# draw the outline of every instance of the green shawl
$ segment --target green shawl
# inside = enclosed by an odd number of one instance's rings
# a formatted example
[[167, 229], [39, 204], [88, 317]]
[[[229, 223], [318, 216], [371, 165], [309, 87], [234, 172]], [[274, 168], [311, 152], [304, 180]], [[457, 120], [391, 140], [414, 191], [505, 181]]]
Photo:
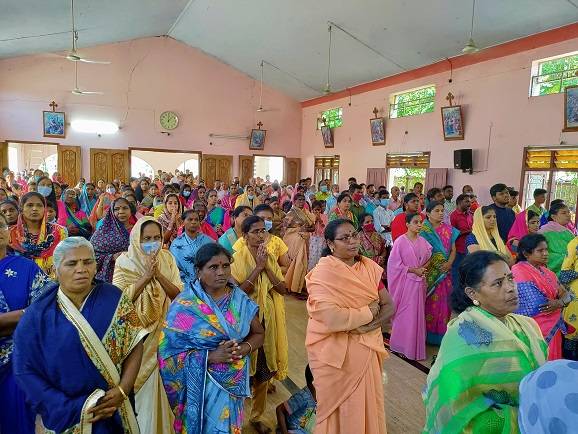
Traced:
[[506, 315], [503, 322], [479, 307], [470, 307], [449, 323], [437, 359], [428, 376], [426, 388], [423, 394], [426, 410], [426, 423], [423, 433], [481, 433], [485, 434], [518, 432], [517, 416], [519, 400], [518, 386], [523, 377], [545, 363], [547, 356], [547, 346], [537, 325], [533, 319], [515, 314]]
[[[548, 269], [549, 269], [558, 275], [561, 270], [562, 264], [567, 253], [567, 246], [575, 237], [570, 230], [565, 229], [560, 231], [554, 230], [549, 230], [546, 228], [554, 222], [549, 222], [548, 224], [543, 226], [540, 231], [547, 241], [549, 254], [548, 265]], [[557, 224], [561, 229], [563, 227]]]

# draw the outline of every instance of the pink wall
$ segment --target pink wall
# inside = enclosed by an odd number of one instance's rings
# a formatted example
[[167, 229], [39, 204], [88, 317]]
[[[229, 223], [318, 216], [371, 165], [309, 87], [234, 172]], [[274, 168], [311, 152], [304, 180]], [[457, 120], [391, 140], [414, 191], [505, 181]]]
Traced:
[[[89, 174], [89, 148], [113, 148], [144, 147], [199, 151], [209, 154], [234, 155], [234, 173], [237, 174], [238, 155], [256, 153], [248, 149], [248, 140], [232, 140], [209, 138], [210, 133], [247, 136], [260, 119], [268, 131], [264, 153], [299, 157], [301, 136], [301, 108], [298, 102], [265, 86], [263, 100], [265, 106], [275, 111], [256, 113], [259, 102], [259, 83], [242, 73], [195, 49], [167, 37], [141, 39], [80, 50], [86, 57], [111, 61], [112, 65], [97, 65], [79, 64], [79, 86], [86, 90], [98, 90], [106, 93], [101, 96], [78, 96], [70, 94], [74, 81], [74, 63], [51, 55], [39, 55], [0, 60], [0, 140], [43, 141], [82, 146], [83, 174]], [[42, 110], [48, 110], [51, 99], [59, 104], [58, 110], [66, 111], [68, 121], [79, 118], [109, 120], [119, 123], [122, 129], [114, 135], [100, 137], [68, 130], [66, 139], [48, 139], [42, 137]], [[177, 112], [180, 118], [180, 125], [169, 137], [160, 133], [159, 114], [167, 109]]]
[[[355, 176], [359, 180], [365, 180], [367, 167], [384, 167], [386, 152], [401, 152], [431, 151], [431, 168], [449, 168], [449, 182], [460, 189], [463, 184], [472, 184], [482, 200], [489, 200], [489, 187], [498, 181], [517, 187], [520, 182], [524, 146], [546, 146], [559, 145], [562, 140], [570, 145], [578, 146], [578, 133], [563, 133], [563, 94], [529, 98], [529, 90], [532, 61], [578, 50], [578, 38], [454, 70], [452, 84], [448, 83], [449, 73], [439, 74], [351, 96], [351, 107], [348, 97], [303, 108], [301, 157], [304, 175], [313, 176], [314, 156], [340, 155], [340, 180], [343, 188], [348, 177]], [[388, 116], [390, 94], [430, 84], [436, 84], [436, 107], [433, 113], [404, 118], [386, 120], [386, 146], [371, 146], [369, 123], [374, 106], [379, 109], [382, 116]], [[443, 141], [440, 107], [448, 104], [445, 98], [450, 90], [456, 98], [453, 104], [461, 104], [464, 112], [465, 141]], [[332, 107], [343, 107], [343, 126], [334, 130], [335, 148], [324, 149], [320, 132], [316, 130], [316, 120], [320, 112]], [[471, 147], [474, 151], [474, 175], [469, 175], [453, 169], [453, 150]]]

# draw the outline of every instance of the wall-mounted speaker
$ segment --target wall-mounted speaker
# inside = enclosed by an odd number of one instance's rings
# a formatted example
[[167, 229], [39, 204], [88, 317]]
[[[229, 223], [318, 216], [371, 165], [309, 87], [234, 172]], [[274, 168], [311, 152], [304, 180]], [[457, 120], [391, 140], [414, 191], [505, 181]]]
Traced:
[[465, 172], [469, 170], [470, 174], [473, 173], [472, 149], [460, 149], [454, 151], [454, 169], [460, 169]]

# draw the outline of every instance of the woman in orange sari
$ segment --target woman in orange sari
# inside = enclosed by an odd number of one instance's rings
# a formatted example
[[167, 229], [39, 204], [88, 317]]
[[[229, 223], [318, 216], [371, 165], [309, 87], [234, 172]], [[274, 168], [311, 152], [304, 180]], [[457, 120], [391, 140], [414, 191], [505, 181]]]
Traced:
[[307, 274], [308, 258], [308, 252], [310, 233], [314, 231], [315, 216], [310, 212], [304, 208], [305, 204], [305, 196], [300, 193], [295, 195], [293, 206], [286, 216], [283, 222], [283, 227], [285, 228], [283, 240], [288, 248], [288, 255], [291, 261], [285, 276], [285, 281], [288, 291], [295, 293], [300, 293], [304, 290], [305, 276]]
[[309, 295], [307, 306], [309, 318], [305, 343], [316, 390], [317, 408], [315, 434], [348, 434], [353, 433], [386, 434], [386, 426], [382, 377], [383, 361], [387, 354], [383, 344], [382, 327], [388, 324], [394, 313], [393, 304], [381, 280], [383, 269], [372, 260], [359, 255], [359, 235], [351, 220], [337, 219], [328, 224], [325, 231], [325, 237], [328, 247], [324, 252], [326, 256], [322, 258], [306, 278]]

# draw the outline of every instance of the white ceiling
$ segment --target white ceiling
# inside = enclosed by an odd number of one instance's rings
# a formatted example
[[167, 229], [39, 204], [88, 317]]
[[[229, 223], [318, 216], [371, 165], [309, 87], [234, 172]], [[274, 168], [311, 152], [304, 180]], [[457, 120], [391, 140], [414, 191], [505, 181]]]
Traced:
[[[79, 48], [149, 36], [167, 35], [199, 49], [258, 79], [260, 62], [263, 58], [287, 73], [265, 66], [265, 83], [301, 100], [321, 95], [327, 79], [328, 20], [333, 21], [381, 53], [382, 57], [334, 28], [331, 81], [332, 89], [337, 90], [435, 62], [443, 58], [457, 55], [468, 39], [472, 4], [470, 0], [164, 0], [75, 0]], [[61, 51], [70, 48], [70, 0], [0, 0], [0, 57], [10, 57], [35, 53]], [[578, 0], [477, 0], [474, 38], [478, 46], [486, 47], [578, 21]]]

